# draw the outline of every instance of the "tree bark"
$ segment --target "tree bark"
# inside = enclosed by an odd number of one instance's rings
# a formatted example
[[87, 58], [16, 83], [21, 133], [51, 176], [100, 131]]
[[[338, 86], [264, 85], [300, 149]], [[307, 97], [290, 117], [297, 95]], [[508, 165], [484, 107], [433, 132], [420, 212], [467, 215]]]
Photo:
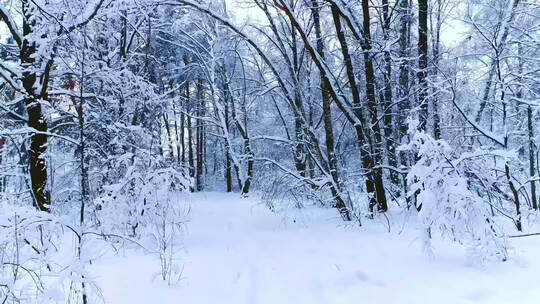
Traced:
[[[229, 141], [225, 138], [225, 154], [226, 160], [225, 169], [225, 173], [227, 192], [232, 192], [232, 169], [231, 167], [232, 163], [230, 151]], [[229, 111], [228, 98], [224, 98], [224, 112], [225, 126], [226, 130], [223, 131], [225, 132], [229, 132], [229, 124], [230, 126], [229, 117]]]
[[428, 31], [428, 25], [427, 21], [428, 13], [428, 0], [418, 0], [418, 40], [419, 70], [417, 74], [419, 88], [418, 91], [418, 100], [420, 108], [419, 115], [419, 130], [423, 131], [427, 131], [428, 113], [428, 102], [427, 98], [428, 94], [427, 73], [428, 63], [428, 41], [427, 37]]
[[[181, 110], [180, 119], [180, 139], [181, 153], [180, 158], [182, 165], [185, 165], [186, 157], [185, 153], [186, 149], [185, 144], [185, 116], [184, 112], [186, 108], [184, 102], [184, 105]], [[186, 82], [185, 87], [185, 100], [189, 100], [189, 84], [190, 83]]]
[[[400, 32], [399, 43], [400, 51], [399, 76], [398, 97], [399, 101], [398, 124], [398, 141], [402, 143], [408, 143], [408, 128], [407, 117], [410, 113], [409, 80], [409, 67], [410, 61], [408, 60], [409, 54], [410, 30], [410, 24], [411, 18], [410, 13], [409, 0], [399, 0], [400, 26]], [[402, 167], [408, 167], [409, 163], [409, 151], [401, 151], [400, 156], [400, 162]], [[407, 181], [405, 173], [402, 177], [403, 194], [406, 198], [408, 207], [410, 204], [407, 195]]]
[[[393, 108], [392, 76], [392, 62], [390, 50], [386, 46], [384, 53], [385, 74], [384, 75], [384, 104], [383, 102], [384, 117], [383, 121], [384, 125], [384, 135], [386, 140], [387, 158], [388, 164], [392, 167], [397, 167], [396, 148], [396, 144], [394, 136], [393, 115], [394, 115]], [[390, 43], [390, 17], [388, 0], [382, 0], [383, 10], [383, 33], [385, 42], [388, 46]], [[399, 176], [396, 171], [392, 170], [390, 172], [390, 179], [394, 185], [399, 185]]]
[[[531, 179], [530, 184], [531, 197], [531, 201], [533, 209], [538, 210], [538, 204], [536, 194], [536, 184], [534, 178], [536, 176], [535, 161], [535, 142], [534, 127], [533, 112], [532, 105], [528, 103], [527, 108], [527, 124], [529, 159], [529, 175]], [[523, 52], [521, 43], [518, 43], [518, 71], [519, 75], [523, 75]], [[516, 96], [519, 102], [523, 97], [523, 88], [522, 90], [523, 80], [521, 76], [519, 79], [520, 86], [517, 92], [517, 96]]]
[[514, 202], [516, 210], [516, 214], [517, 218], [515, 221], [516, 227], [518, 231], [522, 231], [521, 215], [520, 206], [519, 194], [517, 189], [516, 189], [511, 176], [509, 167], [508, 162], [505, 162], [505, 174], [511, 191], [514, 199]]
[[[321, 80], [331, 98], [335, 101], [338, 107], [342, 112], [350, 123], [355, 127], [361, 148], [366, 144], [366, 140], [371, 140], [369, 136], [364, 137], [363, 128], [365, 124], [362, 117], [357, 117], [356, 111], [360, 111], [361, 107], [355, 107], [350, 109], [346, 101], [341, 99], [342, 94], [334, 88], [330, 79], [330, 72], [327, 71], [327, 66], [312, 46], [306, 34], [296, 19], [288, 6], [281, 0], [278, 5], [277, 0], [275, 2], [275, 3], [279, 9], [283, 11], [289, 19], [300, 35], [309, 54], [320, 72]], [[382, 175], [374, 173], [375, 195], [376, 200], [381, 199], [382, 205], [386, 206], [386, 199], [382, 179]], [[374, 162], [365, 166], [367, 173], [375, 171], [374, 168]], [[379, 131], [379, 141], [380, 139], [380, 130], [377, 123], [376, 129]], [[317, 143], [316, 138], [314, 139], [313, 144]], [[382, 195], [377, 195], [377, 193], [382, 193]], [[313, 134], [309, 133], [311, 138]], [[370, 144], [370, 148], [374, 145]], [[315, 151], [317, 151], [317, 147], [315, 147]]]
[[[371, 40], [370, 23], [369, 0], [362, 0], [363, 23], [364, 65], [366, 84], [367, 106], [369, 110], [371, 119], [371, 128], [375, 142], [373, 143], [371, 153], [375, 163], [380, 163], [381, 156], [380, 152], [382, 140], [381, 131], [379, 125], [376, 96], [375, 91], [375, 80], [373, 64], [371, 54]], [[372, 168], [375, 186], [375, 190], [378, 209], [380, 211], [385, 211], [388, 209], [382, 176], [382, 168]], [[375, 206], [371, 203], [370, 208], [371, 209]]]
[[293, 73], [292, 77], [296, 78], [295, 98], [294, 100], [297, 111], [294, 111], [295, 121], [295, 134], [296, 138], [295, 155], [295, 165], [299, 173], [302, 177], [306, 177], [307, 156], [306, 145], [306, 136], [303, 127], [303, 123], [301, 115], [304, 113], [304, 109], [299, 86], [299, 76], [300, 70], [297, 46], [296, 30], [291, 30], [291, 49], [293, 60]]
[[[190, 97], [190, 86], [189, 81], [186, 81], [186, 109], [188, 114], [187, 117], [187, 124], [188, 138], [187, 143], [188, 147], [188, 158], [189, 174], [192, 179], [195, 174], [194, 160], [193, 141], [193, 131], [192, 116], [191, 118], [192, 112], [192, 107]], [[184, 60], [185, 65], [188, 65], [189, 61], [186, 57]]]
[[[343, 31], [339, 9], [336, 4], [332, 4], [332, 13], [337, 36], [339, 41], [345, 65], [350, 88], [353, 99], [353, 104], [355, 115], [360, 120], [364, 121], [364, 116], [361, 103], [360, 94], [357, 83], [347, 41]], [[370, 206], [374, 206], [378, 204], [377, 199], [376, 184], [383, 184], [381, 183], [375, 183], [376, 174], [375, 176], [373, 170], [375, 165], [371, 154], [370, 153], [370, 146], [366, 140], [366, 136], [362, 125], [355, 125], [355, 128], [359, 145], [362, 162], [362, 166], [367, 173], [366, 180], [366, 191], [372, 195]]]
[[511, 22], [513, 21], [515, 14], [516, 8], [521, 0], [513, 0], [511, 11], [502, 34], [500, 41], [496, 42], [498, 37], [494, 37], [496, 44], [491, 46], [497, 47], [495, 50], [496, 54], [496, 60], [492, 60], [491, 63], [489, 72], [481, 103], [475, 119], [478, 124], [481, 121], [483, 112], [488, 102], [488, 101], [493, 83], [493, 78], [495, 75], [497, 69], [496, 67], [498, 58], [500, 55], [506, 44], [506, 40], [508, 36]]
[[197, 148], [196, 179], [196, 187], [197, 191], [202, 191], [203, 187], [202, 177], [203, 173], [204, 159], [204, 147], [205, 143], [204, 138], [204, 123], [202, 119], [199, 119], [205, 115], [205, 106], [203, 92], [203, 79], [199, 79], [197, 87], [198, 102], [197, 113], [198, 118], [197, 121], [196, 135], [197, 139]]
[[194, 159], [194, 151], [193, 147], [194, 143], [193, 134], [193, 127], [191, 115], [188, 115], [187, 120], [188, 141], [188, 161], [190, 176], [191, 177], [193, 178], [195, 174]]
[[[249, 192], [250, 187], [253, 174], [254, 159], [254, 155], [251, 147], [251, 143], [247, 128], [246, 121], [242, 124], [237, 116], [234, 104], [234, 100], [231, 104], [232, 104], [232, 109], [233, 119], [236, 121], [236, 125], [242, 137], [244, 144], [244, 152], [246, 156], [247, 160], [247, 168], [246, 175], [245, 179], [241, 182], [241, 193], [243, 196], [247, 196]], [[246, 111], [244, 105], [242, 105], [242, 110], [245, 116]]]
[[536, 185], [534, 179], [535, 175], [535, 150], [534, 131], [534, 127], [532, 111], [532, 106], [528, 105], [527, 109], [528, 129], [529, 156], [529, 173], [532, 180], [530, 185], [532, 206], [534, 210], [538, 209], [538, 206], [536, 194]]
[[[444, 0], [437, 0], [436, 26], [431, 26], [432, 31], [433, 47], [433, 75], [434, 79], [437, 79], [438, 71], [438, 67], [440, 52], [440, 35], [442, 22], [441, 18], [442, 2], [440, 2]], [[441, 138], [441, 132], [439, 111], [439, 107], [438, 102], [439, 102], [437, 88], [433, 87], [433, 96], [432, 100], [433, 104], [433, 118], [434, 138], [438, 140]], [[433, 14], [431, 14], [430, 18], [433, 18]]]
[[168, 145], [169, 147], [169, 155], [171, 158], [175, 155], [173, 155], [174, 152], [171, 132], [170, 129], [169, 117], [168, 116], [166, 113], [163, 113], [162, 117], [163, 117], [165, 129], [166, 129]]
[[[177, 161], [180, 165], [181, 161], [181, 152], [182, 154], [181, 147], [180, 134], [178, 124], [178, 117], [176, 109], [175, 103], [173, 100], [173, 111], [175, 122], [174, 120], [175, 133], [176, 145], [177, 157]], [[182, 140], [183, 142], [183, 137]]]
[[[326, 145], [329, 169], [333, 182], [331, 187], [331, 191], [335, 202], [335, 206], [339, 211], [342, 217], [346, 221], [352, 220], [344, 200], [341, 195], [341, 183], [339, 176], [337, 157], [335, 153], [335, 147], [332, 122], [331, 107], [328, 84], [322, 75], [321, 75], [320, 79], [324, 128], [325, 130]], [[318, 0], [312, 0], [312, 13], [314, 22], [316, 38], [317, 50], [318, 54], [323, 61], [325, 61], [324, 44], [322, 37], [320, 21]]]
[[[0, 137], [0, 168], [2, 167], [3, 155], [3, 151], [6, 144], [6, 139], [2, 137]], [[1, 176], [0, 177], [0, 193], [2, 193], [4, 191], [5, 187], [5, 177]]]
[[24, 100], [28, 115], [28, 127], [35, 130], [30, 139], [29, 158], [29, 168], [34, 204], [39, 210], [43, 211], [50, 212], [50, 193], [46, 190], [47, 182], [47, 165], [45, 160], [45, 156], [47, 149], [48, 138], [46, 134], [48, 131], [48, 126], [42, 111], [41, 100], [47, 100], [46, 90], [48, 83], [48, 75], [43, 75], [42, 92], [36, 92], [36, 71], [39, 67], [35, 66], [35, 56], [37, 51], [35, 42], [28, 39], [32, 32], [33, 22], [32, 11], [28, 0], [23, 0], [23, 41], [20, 56], [21, 64], [23, 68], [23, 79], [22, 81], [25, 92]]

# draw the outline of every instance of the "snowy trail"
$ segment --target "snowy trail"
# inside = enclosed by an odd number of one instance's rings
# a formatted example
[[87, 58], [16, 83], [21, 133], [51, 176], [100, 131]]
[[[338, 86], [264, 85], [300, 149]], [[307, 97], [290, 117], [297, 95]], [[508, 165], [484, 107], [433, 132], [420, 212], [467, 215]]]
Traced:
[[526, 238], [517, 240], [522, 251], [517, 257], [506, 263], [494, 263], [479, 267], [468, 266], [463, 249], [452, 244], [437, 241], [435, 257], [429, 259], [422, 251], [418, 234], [413, 230], [406, 234], [386, 233], [384, 225], [375, 223], [360, 227], [344, 227], [333, 210], [316, 209], [285, 217], [270, 212], [253, 199], [241, 199], [235, 194], [213, 193], [199, 193], [192, 196], [190, 220], [185, 238], [185, 251], [179, 252], [179, 264], [184, 266], [182, 278], [175, 286], [168, 286], [155, 276], [160, 269], [157, 258], [136, 253], [126, 253], [125, 257], [104, 258], [92, 270], [107, 302], [111, 304], [168, 303], [211, 304], [245, 304], [390, 303], [446, 303], [450, 304], [469, 303], [538, 303], [540, 296], [540, 286], [537, 282], [540, 274], [540, 238]]

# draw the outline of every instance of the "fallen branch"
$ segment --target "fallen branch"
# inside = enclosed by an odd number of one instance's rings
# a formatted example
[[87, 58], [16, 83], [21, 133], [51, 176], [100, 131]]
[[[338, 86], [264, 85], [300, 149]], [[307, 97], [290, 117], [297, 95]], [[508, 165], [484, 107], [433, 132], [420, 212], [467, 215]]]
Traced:
[[516, 238], [520, 237], [535, 236], [540, 236], [540, 232], [536, 232], [538, 233], [532, 233], [526, 234], [516, 235], [508, 236], [508, 238]]

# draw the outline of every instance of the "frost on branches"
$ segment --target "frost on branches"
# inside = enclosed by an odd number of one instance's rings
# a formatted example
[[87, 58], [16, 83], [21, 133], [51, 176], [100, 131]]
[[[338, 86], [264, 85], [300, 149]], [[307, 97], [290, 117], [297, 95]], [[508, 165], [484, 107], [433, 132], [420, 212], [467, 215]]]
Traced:
[[0, 303], [53, 303], [80, 302], [83, 297], [97, 303], [102, 302], [99, 291], [85, 267], [98, 256], [99, 249], [104, 243], [94, 238], [84, 240], [89, 246], [83, 250], [82, 238], [90, 235], [64, 217], [41, 212], [29, 207], [18, 207], [6, 204], [1, 204], [0, 212]]
[[113, 235], [120, 235], [132, 241], [146, 251], [158, 257], [160, 261], [160, 268], [159, 277], [170, 284], [180, 276], [180, 268], [175, 262], [175, 256], [182, 247], [181, 243], [184, 225], [190, 207], [185, 201], [187, 197], [186, 193], [191, 185], [191, 180], [182, 172], [169, 167], [154, 166], [149, 168], [143, 165], [143, 159], [125, 168], [125, 174], [116, 184], [105, 186], [104, 191], [96, 201], [96, 218], [101, 224], [103, 230], [108, 231]]
[[[181, 248], [182, 232], [188, 210], [184, 194], [190, 185], [190, 181], [181, 171], [166, 167], [161, 168], [157, 165], [149, 168], [136, 162], [125, 169], [123, 178], [116, 184], [105, 186], [103, 194], [94, 201], [93, 210], [89, 211], [92, 220], [82, 223], [72, 220], [69, 215], [63, 215], [40, 212], [29, 206], [22, 207], [15, 201], [6, 201], [0, 205], [0, 303], [99, 303], [103, 301], [99, 289], [85, 268], [112, 248], [125, 246], [154, 255], [159, 260], [159, 270], [155, 275], [170, 284], [180, 279], [181, 269], [176, 262], [177, 253]], [[78, 201], [71, 201], [72, 205], [77, 206]]]
[[503, 164], [506, 159], [512, 157], [507, 153], [481, 150], [471, 153], [456, 154], [445, 140], [436, 140], [422, 132], [417, 132], [408, 147], [417, 153], [418, 160], [407, 175], [407, 179], [411, 186], [409, 196], [415, 196], [420, 219], [424, 227], [428, 231], [427, 250], [431, 251], [429, 239], [434, 232], [440, 233], [443, 237], [467, 246], [471, 257], [482, 259], [494, 258], [505, 261], [508, 257], [508, 245], [501, 227], [499, 223], [501, 214], [505, 214], [495, 202], [498, 193], [506, 199], [501, 192], [497, 193], [498, 183], [495, 171], [486, 168], [493, 168], [494, 159], [499, 159], [499, 163]]

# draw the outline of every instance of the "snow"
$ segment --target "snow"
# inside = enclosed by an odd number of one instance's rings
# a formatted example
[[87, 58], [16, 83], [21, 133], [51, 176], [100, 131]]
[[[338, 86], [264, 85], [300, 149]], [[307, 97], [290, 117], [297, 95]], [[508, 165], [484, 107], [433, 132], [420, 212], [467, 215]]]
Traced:
[[[104, 257], [90, 268], [108, 304], [221, 303], [271, 304], [362, 303], [491, 303], [538, 303], [540, 288], [536, 278], [540, 272], [540, 237], [512, 238], [512, 245], [520, 250], [511, 254], [511, 259], [505, 263], [489, 262], [481, 266], [471, 264], [467, 259], [463, 247], [446, 241], [434, 240], [435, 253], [428, 257], [423, 251], [421, 232], [402, 215], [390, 213], [391, 233], [384, 219], [364, 220], [364, 226], [344, 225], [336, 211], [311, 207], [301, 210], [292, 209], [285, 213], [272, 213], [255, 198], [239, 198], [238, 194], [208, 192], [192, 194], [190, 218], [183, 241], [185, 249], [177, 253], [177, 262], [183, 269], [181, 279], [169, 286], [159, 278], [159, 258], [132, 250], [116, 256]], [[403, 225], [406, 233], [401, 233]]]

